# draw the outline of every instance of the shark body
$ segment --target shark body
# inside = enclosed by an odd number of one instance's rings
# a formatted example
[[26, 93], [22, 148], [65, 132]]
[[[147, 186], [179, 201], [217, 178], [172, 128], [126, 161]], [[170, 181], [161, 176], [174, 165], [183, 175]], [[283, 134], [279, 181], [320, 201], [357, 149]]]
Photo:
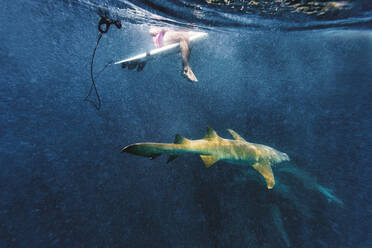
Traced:
[[170, 162], [181, 154], [190, 153], [200, 155], [206, 167], [208, 168], [216, 162], [220, 160], [235, 164], [251, 166], [259, 172], [264, 178], [267, 184], [267, 189], [271, 189], [275, 186], [275, 181], [271, 166], [281, 162], [290, 160], [287, 154], [278, 151], [273, 148], [263, 145], [248, 142], [233, 130], [228, 129], [234, 140], [221, 138], [212, 128], [208, 127], [204, 139], [194, 140], [187, 139], [177, 134], [175, 138], [174, 144], [160, 143], [138, 143], [127, 146], [122, 149], [122, 152], [126, 152], [140, 156], [149, 157], [153, 159], [159, 156], [163, 153], [168, 153], [170, 156], [167, 162]]

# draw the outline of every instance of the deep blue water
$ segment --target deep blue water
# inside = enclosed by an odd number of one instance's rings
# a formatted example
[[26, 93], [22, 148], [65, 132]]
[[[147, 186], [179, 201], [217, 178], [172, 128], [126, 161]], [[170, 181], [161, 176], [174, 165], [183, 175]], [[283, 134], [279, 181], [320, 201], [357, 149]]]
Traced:
[[[372, 32], [366, 23], [370, 22], [369, 12], [358, 10], [324, 20], [308, 20], [303, 23], [297, 21], [287, 27], [302, 27], [321, 22], [324, 27], [290, 32], [283, 30], [283, 22], [269, 17], [252, 19], [255, 24], [270, 18], [269, 28], [230, 25], [227, 29], [221, 27], [222, 19], [213, 27], [213, 20], [192, 18], [193, 25], [209, 29], [209, 39], [192, 49], [190, 64], [200, 82], [192, 84], [180, 76], [181, 64], [179, 55], [148, 63], [142, 72], [124, 70], [118, 66], [109, 66], [96, 81], [103, 105], [99, 111], [83, 100], [90, 87], [90, 59], [97, 37], [97, 8], [91, 2], [63, 1], [2, 1], [0, 13], [0, 76], [0, 247], [318, 247], [372, 247], [371, 231], [372, 203], [371, 197], [372, 125]], [[252, 170], [240, 181], [241, 173], [235, 165], [220, 162], [207, 170], [197, 155], [183, 156], [166, 165], [166, 155], [153, 160], [120, 153], [121, 148], [129, 144], [147, 141], [172, 142], [176, 133], [192, 139], [203, 138], [207, 126], [211, 126], [223, 137], [229, 137], [227, 128], [233, 129], [250, 141], [270, 146], [288, 154], [292, 159], [289, 164], [272, 168], [278, 183], [272, 191], [268, 191], [263, 180]], [[144, 16], [133, 22], [126, 1], [107, 1], [103, 7], [112, 10], [120, 17], [123, 27], [119, 30], [113, 27], [103, 36], [96, 54], [95, 67], [98, 72], [108, 61], [121, 59], [149, 49], [152, 45]], [[329, 190], [339, 200], [334, 200], [319, 189], [319, 185]], [[356, 20], [360, 27], [344, 26], [346, 20]], [[150, 12], [151, 6], [143, 6], [143, 1], [132, 1]], [[186, 21], [173, 15], [172, 24]], [[300, 173], [287, 173], [296, 167]], [[158, 7], [153, 13], [161, 14]]]

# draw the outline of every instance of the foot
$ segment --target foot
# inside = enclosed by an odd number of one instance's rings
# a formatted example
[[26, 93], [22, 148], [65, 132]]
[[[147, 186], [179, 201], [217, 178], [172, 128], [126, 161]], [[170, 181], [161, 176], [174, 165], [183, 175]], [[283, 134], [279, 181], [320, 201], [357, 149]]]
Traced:
[[183, 71], [183, 76], [185, 77], [192, 82], [198, 82], [197, 78], [195, 76], [190, 67], [185, 67]]

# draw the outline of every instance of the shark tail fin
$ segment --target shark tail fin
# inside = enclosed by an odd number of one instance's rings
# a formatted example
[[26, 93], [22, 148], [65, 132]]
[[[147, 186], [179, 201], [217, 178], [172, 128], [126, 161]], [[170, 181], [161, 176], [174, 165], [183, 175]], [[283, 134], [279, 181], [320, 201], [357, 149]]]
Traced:
[[200, 155], [200, 156], [204, 163], [206, 168], [208, 168], [212, 166], [212, 165], [218, 161], [218, 158], [208, 155]]
[[158, 145], [159, 144], [153, 143], [139, 143], [135, 144], [129, 145], [123, 148], [121, 152], [125, 152], [136, 155], [150, 158], [152, 160], [156, 158], [162, 154], [162, 153], [163, 152], [154, 150]]
[[266, 162], [260, 162], [262, 163], [257, 163], [253, 165], [253, 168], [257, 170], [264, 178], [266, 180], [267, 186], [268, 189], [272, 189], [274, 187], [275, 183], [275, 181], [272, 169], [270, 163]]

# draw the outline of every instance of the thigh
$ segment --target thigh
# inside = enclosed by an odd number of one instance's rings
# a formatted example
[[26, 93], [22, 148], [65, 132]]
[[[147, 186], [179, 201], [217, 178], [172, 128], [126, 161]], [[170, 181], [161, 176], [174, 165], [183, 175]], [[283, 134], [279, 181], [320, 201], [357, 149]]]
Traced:
[[186, 32], [168, 31], [167, 31], [164, 36], [164, 40], [163, 41], [165, 45], [170, 44], [178, 42], [182, 39], [186, 39], [187, 38], [187, 34]]

